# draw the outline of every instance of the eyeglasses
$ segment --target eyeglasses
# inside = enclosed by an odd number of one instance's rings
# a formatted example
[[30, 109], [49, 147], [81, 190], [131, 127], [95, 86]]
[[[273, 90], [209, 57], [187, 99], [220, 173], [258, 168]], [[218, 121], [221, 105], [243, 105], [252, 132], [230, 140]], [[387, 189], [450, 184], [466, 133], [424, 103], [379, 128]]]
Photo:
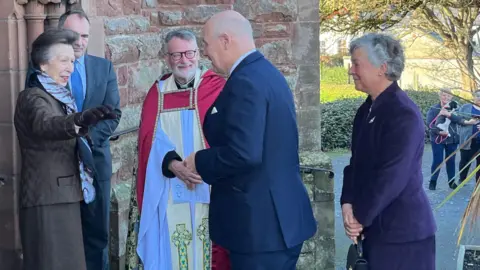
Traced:
[[188, 51], [180, 52], [168, 53], [168, 54], [173, 60], [177, 61], [181, 59], [184, 54], [187, 59], [192, 59], [196, 56], [197, 50], [186, 50]]

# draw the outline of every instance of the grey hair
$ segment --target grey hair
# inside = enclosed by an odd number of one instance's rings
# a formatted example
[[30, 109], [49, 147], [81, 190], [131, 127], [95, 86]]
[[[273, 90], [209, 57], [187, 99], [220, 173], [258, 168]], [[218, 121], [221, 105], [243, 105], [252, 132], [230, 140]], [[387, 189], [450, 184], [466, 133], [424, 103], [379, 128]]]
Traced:
[[405, 65], [405, 61], [404, 50], [399, 41], [385, 34], [369, 33], [352, 41], [350, 45], [350, 54], [352, 54], [356, 49], [361, 48], [365, 49], [370, 63], [379, 68], [382, 64], [386, 64], [387, 68], [385, 75], [391, 81], [395, 81], [399, 80], [404, 69]]
[[47, 63], [54, 57], [56, 52], [51, 51], [51, 48], [55, 45], [60, 44], [64, 44], [68, 45], [73, 46], [77, 41], [79, 37], [78, 33], [67, 29], [57, 29], [53, 28], [45, 31], [41, 34], [33, 41], [32, 46], [32, 50], [30, 56], [32, 64], [35, 69], [40, 69], [40, 65]]
[[168, 44], [173, 38], [177, 38], [188, 41], [194, 41], [196, 44], [197, 40], [195, 35], [192, 31], [184, 29], [179, 29], [181, 30], [175, 30], [171, 31], [166, 35], [165, 40], [165, 44]]
[[449, 95], [453, 94], [453, 89], [451, 88], [441, 87], [443, 88], [439, 88], [439, 94], [445, 93], [447, 94], [451, 94]]

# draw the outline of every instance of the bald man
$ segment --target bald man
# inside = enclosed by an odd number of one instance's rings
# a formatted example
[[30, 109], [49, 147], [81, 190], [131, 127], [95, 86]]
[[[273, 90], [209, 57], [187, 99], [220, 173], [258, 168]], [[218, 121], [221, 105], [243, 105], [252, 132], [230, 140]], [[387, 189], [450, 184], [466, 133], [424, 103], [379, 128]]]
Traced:
[[185, 161], [186, 166], [200, 175], [203, 181], [212, 186], [209, 216], [210, 235], [212, 240], [229, 251], [233, 270], [294, 270], [304, 242], [316, 233], [316, 224], [310, 202], [299, 172], [298, 135], [295, 108], [292, 93], [284, 77], [255, 47], [251, 25], [242, 15], [233, 11], [226, 11], [213, 16], [204, 27], [205, 53], [218, 71], [230, 75], [221, 93], [206, 113], [203, 129], [210, 148], [198, 151], [189, 156]]

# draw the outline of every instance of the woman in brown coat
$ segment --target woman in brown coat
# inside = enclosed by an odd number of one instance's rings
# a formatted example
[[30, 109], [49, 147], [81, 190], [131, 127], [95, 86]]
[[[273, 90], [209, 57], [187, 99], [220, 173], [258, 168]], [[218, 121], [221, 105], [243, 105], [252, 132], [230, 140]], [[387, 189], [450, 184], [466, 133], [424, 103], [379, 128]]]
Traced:
[[83, 245], [80, 210], [80, 203], [83, 199], [87, 204], [95, 199], [95, 173], [89, 144], [86, 138], [89, 127], [105, 119], [112, 119], [117, 117], [108, 106], [98, 107], [78, 113], [73, 96], [68, 87], [69, 78], [73, 70], [73, 63], [75, 59], [73, 47], [78, 39], [78, 34], [72, 31], [55, 29], [44, 32], [33, 42], [31, 60], [34, 70], [28, 81], [28, 87], [18, 95], [14, 121], [22, 157], [20, 189], [20, 228], [24, 259], [24, 270], [86, 270]]

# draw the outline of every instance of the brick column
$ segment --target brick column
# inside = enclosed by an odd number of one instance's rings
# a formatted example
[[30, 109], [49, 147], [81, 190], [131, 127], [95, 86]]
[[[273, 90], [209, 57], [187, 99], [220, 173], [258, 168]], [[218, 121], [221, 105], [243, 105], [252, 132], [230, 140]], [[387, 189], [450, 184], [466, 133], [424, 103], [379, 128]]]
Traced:
[[24, 17], [27, 22], [27, 33], [28, 51], [31, 52], [31, 45], [36, 38], [44, 31], [44, 21], [46, 17], [45, 12], [45, 6], [37, 0], [30, 0], [25, 6], [25, 13]]
[[47, 12], [47, 18], [46, 16], [48, 28], [57, 28], [60, 16], [66, 11], [66, 5], [65, 5], [61, 2], [57, 3], [53, 3], [47, 4], [46, 8]]

